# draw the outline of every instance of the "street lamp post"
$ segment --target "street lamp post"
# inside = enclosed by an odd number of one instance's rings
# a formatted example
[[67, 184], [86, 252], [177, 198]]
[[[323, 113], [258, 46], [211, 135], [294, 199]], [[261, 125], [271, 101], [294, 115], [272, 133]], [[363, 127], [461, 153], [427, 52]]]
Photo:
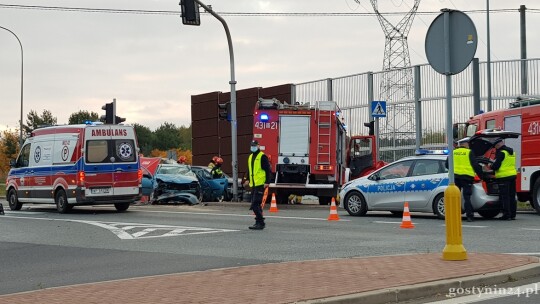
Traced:
[[16, 34], [10, 30], [4, 27], [0, 26], [0, 29], [3, 29], [11, 33], [17, 40], [20, 46], [21, 52], [21, 83], [20, 90], [21, 88], [20, 97], [20, 133], [19, 140], [20, 148], [22, 148], [23, 140], [23, 81], [24, 77], [23, 70], [24, 72], [23, 48], [22, 44], [20, 40]]

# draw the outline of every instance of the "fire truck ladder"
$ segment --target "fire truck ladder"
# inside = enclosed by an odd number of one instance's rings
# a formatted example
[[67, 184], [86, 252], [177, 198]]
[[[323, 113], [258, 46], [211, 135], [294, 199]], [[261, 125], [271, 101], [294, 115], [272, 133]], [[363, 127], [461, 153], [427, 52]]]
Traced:
[[317, 132], [318, 136], [317, 163], [319, 165], [330, 165], [331, 149], [331, 143], [332, 125], [333, 111], [335, 111], [335, 102], [331, 101], [321, 101], [317, 103], [317, 122], [318, 128]]

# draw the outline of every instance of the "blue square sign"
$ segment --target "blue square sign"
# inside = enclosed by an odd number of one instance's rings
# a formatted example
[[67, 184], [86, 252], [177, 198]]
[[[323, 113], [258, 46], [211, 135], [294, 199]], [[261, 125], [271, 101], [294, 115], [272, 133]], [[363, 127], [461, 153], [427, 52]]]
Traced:
[[373, 117], [386, 117], [386, 101], [372, 101], [371, 104], [371, 112]]

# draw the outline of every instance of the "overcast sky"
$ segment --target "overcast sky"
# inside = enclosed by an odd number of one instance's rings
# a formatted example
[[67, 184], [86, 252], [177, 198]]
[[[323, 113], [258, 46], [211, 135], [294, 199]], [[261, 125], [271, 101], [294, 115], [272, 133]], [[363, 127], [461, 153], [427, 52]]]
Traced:
[[[179, 15], [161, 14], [107, 13], [33, 9], [13, 9], [0, 6], [0, 25], [13, 31], [21, 40], [24, 51], [24, 101], [23, 122], [30, 109], [42, 113], [44, 109], [50, 110], [60, 124], [67, 124], [69, 115], [82, 109], [103, 114], [101, 106], [116, 97], [118, 115], [127, 118], [126, 123], [139, 123], [154, 130], [165, 122], [190, 126], [190, 96], [215, 91], [230, 92], [230, 70], [227, 40], [221, 23], [209, 14], [201, 14], [201, 26], [184, 26]], [[224, 16], [230, 29], [234, 48], [237, 90], [301, 82], [382, 70], [385, 36], [375, 16], [300, 17], [264, 16]], [[370, 1], [340, 0], [203, 0], [217, 12], [254, 13], [373, 13]], [[20, 111], [21, 57], [19, 44], [12, 34], [0, 28], [0, 129], [18, 129]], [[540, 9], [540, 0], [490, 0], [491, 60], [519, 59], [520, 55], [519, 40], [519, 7], [522, 3], [531, 9]], [[0, 0], [0, 4], [133, 10], [180, 11], [179, 0]], [[427, 63], [424, 48], [426, 32], [436, 15], [416, 15], [408, 40], [412, 65]], [[486, 0], [422, 0], [418, 12], [437, 12], [444, 7], [466, 11], [486, 9]], [[540, 11], [528, 11], [527, 17], [528, 58], [538, 58], [540, 51]], [[470, 16], [475, 23], [479, 37], [476, 57], [485, 62], [487, 45], [486, 13], [471, 11]], [[408, 11], [414, 0], [379, 0], [380, 12]], [[514, 12], [495, 12], [501, 9], [514, 9]]]

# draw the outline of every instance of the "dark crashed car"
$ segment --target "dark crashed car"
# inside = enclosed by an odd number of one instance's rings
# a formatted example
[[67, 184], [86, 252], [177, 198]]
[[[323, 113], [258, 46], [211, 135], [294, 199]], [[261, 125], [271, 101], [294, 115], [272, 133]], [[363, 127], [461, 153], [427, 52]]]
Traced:
[[153, 171], [151, 166], [145, 166], [142, 159], [141, 164], [143, 171], [142, 189], [143, 195], [148, 196], [151, 203], [167, 203], [172, 202], [187, 203], [193, 205], [200, 203], [202, 195], [201, 187], [196, 176], [187, 165], [171, 164], [158, 164]]

